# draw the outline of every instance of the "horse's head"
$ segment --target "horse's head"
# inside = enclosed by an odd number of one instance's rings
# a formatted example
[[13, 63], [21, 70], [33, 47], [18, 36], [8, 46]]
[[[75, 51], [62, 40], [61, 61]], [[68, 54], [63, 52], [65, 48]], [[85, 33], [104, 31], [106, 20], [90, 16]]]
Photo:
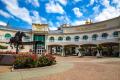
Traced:
[[22, 37], [26, 37], [26, 34], [23, 32], [21, 32], [20, 36]]
[[23, 37], [27, 37], [25, 33], [23, 32], [21, 32], [19, 37], [19, 41], [23, 41], [22, 40]]
[[15, 37], [18, 36], [20, 36], [21, 32], [19, 30], [17, 33], [16, 31]]

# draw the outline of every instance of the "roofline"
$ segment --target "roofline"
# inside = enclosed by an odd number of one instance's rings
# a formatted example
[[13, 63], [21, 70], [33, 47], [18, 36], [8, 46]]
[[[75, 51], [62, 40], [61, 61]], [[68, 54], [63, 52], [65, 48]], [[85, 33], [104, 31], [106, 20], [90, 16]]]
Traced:
[[31, 31], [27, 31], [19, 30], [12, 29], [0, 28], [0, 30], [4, 30], [13, 31], [17, 32], [18, 31], [29, 32]]
[[[106, 22], [117, 19], [120, 19], [120, 16], [110, 19], [102, 21], [89, 24], [84, 24], [75, 26], [71, 26], [73, 27], [75, 27], [86, 26], [91, 25], [98, 24]], [[66, 27], [62, 27], [65, 28], [70, 28], [72, 27], [70, 26]]]
[[47, 25], [49, 24], [44, 24], [36, 23], [32, 23], [32, 25]]

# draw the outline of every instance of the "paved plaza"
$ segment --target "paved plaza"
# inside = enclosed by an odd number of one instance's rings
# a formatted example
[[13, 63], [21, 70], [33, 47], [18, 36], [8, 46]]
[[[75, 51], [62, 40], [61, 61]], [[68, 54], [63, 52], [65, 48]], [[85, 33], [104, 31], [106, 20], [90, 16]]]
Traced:
[[64, 57], [56, 56], [57, 62], [57, 64], [55, 65], [39, 68], [25, 69], [16, 70], [12, 72], [9, 71], [10, 66], [1, 66], [0, 69], [0, 80], [120, 80], [120, 58], [105, 58], [87, 57], [80, 58], [76, 56], [72, 56]]

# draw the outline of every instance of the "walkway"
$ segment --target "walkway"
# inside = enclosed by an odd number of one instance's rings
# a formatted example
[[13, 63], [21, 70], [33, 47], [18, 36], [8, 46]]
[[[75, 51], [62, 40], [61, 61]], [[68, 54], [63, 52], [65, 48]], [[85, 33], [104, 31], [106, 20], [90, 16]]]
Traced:
[[1, 73], [0, 74], [0, 80], [23, 80], [29, 78], [37, 77], [46, 76], [52, 74], [63, 72], [67, 70], [68, 70], [73, 67], [73, 64], [71, 63], [61, 62], [59, 62], [55, 65], [44, 67], [38, 68], [26, 69], [28, 70], [24, 69], [18, 70], [13, 72]]
[[0, 73], [0, 80], [120, 80], [120, 58], [98, 58], [100, 59], [93, 57], [89, 57], [79, 58], [76, 56], [72, 57], [74, 56], [66, 57], [59, 57], [57, 56], [56, 58], [58, 63], [55, 65], [46, 67], [30, 69], [28, 70], [18, 70], [14, 72]]

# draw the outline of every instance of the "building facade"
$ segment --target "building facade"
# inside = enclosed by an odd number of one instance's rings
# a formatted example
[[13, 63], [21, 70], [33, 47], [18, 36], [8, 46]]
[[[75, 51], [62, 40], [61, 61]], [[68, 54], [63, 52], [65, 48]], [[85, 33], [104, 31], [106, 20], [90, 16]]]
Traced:
[[[24, 31], [29, 38], [23, 38], [24, 43], [25, 42], [34, 41], [41, 41], [45, 43], [41, 44], [37, 44], [37, 52], [38, 54], [42, 54], [43, 53], [45, 49], [51, 53], [54, 54], [63, 55], [61, 56], [68, 55], [74, 55], [78, 52], [76, 50], [82, 46], [82, 45], [87, 44], [92, 44], [97, 45], [105, 43], [118, 44], [113, 46], [113, 52], [115, 53], [119, 53], [120, 47], [120, 17], [118, 17], [116, 18], [100, 22], [75, 26], [66, 25], [66, 24], [60, 26], [58, 30], [49, 30], [49, 28], [47, 24], [32, 24], [32, 30]], [[11, 49], [8, 43], [10, 38], [14, 36], [17, 31], [19, 31], [20, 30], [9, 29], [1, 26], [0, 29], [0, 44], [3, 45], [8, 46], [8, 48], [7, 50], [11, 51], [15, 51], [15, 49]], [[34, 51], [34, 45], [25, 45], [24, 44], [25, 48], [20, 50], [22, 52], [29, 52], [30, 50]], [[89, 53], [85, 55], [95, 55], [93, 54]], [[89, 50], [88, 48], [87, 50]], [[106, 50], [108, 49], [104, 49]], [[103, 51], [105, 52], [107, 51]]]

